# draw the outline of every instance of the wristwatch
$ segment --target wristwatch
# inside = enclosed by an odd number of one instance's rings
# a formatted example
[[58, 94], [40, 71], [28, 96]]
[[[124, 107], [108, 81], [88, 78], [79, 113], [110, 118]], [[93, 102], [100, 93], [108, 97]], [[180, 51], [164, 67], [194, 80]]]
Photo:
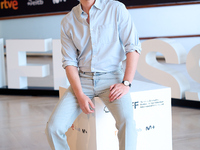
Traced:
[[126, 86], [127, 86], [131, 87], [131, 83], [128, 81], [126, 80], [121, 82]]

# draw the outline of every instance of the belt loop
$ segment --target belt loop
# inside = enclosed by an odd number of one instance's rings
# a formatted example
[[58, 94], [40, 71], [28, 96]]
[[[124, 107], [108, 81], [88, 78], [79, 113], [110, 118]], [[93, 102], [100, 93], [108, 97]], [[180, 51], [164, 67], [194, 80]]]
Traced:
[[85, 71], [84, 73], [81, 69], [80, 72], [81, 73], [85, 74]]

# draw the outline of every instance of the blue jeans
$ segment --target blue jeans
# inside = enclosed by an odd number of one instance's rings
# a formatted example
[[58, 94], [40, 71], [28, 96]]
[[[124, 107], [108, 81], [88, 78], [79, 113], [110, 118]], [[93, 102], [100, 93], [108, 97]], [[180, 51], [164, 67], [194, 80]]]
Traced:
[[[135, 123], [133, 119], [133, 112], [132, 101], [129, 93], [125, 95], [120, 99], [116, 100], [113, 102], [109, 102], [109, 95], [110, 91], [109, 89], [112, 84], [121, 83], [123, 79], [123, 74], [124, 76], [122, 69], [117, 71], [104, 73], [86, 73], [80, 72], [80, 78], [83, 92], [91, 99], [95, 97], [99, 97], [104, 103], [107, 107], [115, 119], [116, 123], [116, 128], [118, 129], [119, 149], [122, 150], [136, 150], [136, 145], [137, 135]], [[67, 91], [64, 95], [59, 101], [55, 107], [46, 127], [46, 132], [47, 138], [52, 150], [70, 150], [69, 146], [68, 146], [65, 133], [71, 126], [75, 120], [79, 115], [82, 111], [79, 106], [78, 102], [71, 87], [69, 87]]]

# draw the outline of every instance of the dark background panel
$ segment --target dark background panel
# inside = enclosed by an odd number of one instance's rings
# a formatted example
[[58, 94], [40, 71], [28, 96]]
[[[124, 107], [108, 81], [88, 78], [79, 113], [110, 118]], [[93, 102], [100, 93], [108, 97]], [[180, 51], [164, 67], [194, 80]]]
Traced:
[[[27, 15], [40, 14], [56, 12], [60, 12], [67, 11], [71, 10], [71, 8], [79, 3], [78, 1], [74, 0], [67, 0], [67, 2], [61, 2], [57, 4], [53, 4], [52, 0], [41, 0], [44, 2], [43, 5], [35, 5], [29, 6], [26, 4], [30, 1], [26, 0], [18, 0], [18, 9], [16, 10], [11, 9], [13, 8], [5, 9], [6, 8], [2, 9], [0, 6], [0, 17], [16, 16]], [[4, 0], [0, 0], [0, 4], [2, 2], [4, 2]], [[13, 0], [6, 0], [10, 2]], [[35, 1], [37, 0], [33, 0], [31, 1]]]
[[193, 2], [200, 1], [200, 0], [118, 0], [122, 2], [127, 6], [132, 6], [145, 5], [160, 4], [176, 3], [187, 2]]
[[[57, 4], [53, 4], [53, 0], [5, 0], [0, 0], [0, 18], [3, 17], [21, 16], [28, 15], [42, 14], [49, 13], [61, 12], [70, 11], [72, 7], [78, 4], [79, 2], [76, 0], [66, 0], [66, 2], [62, 2], [62, 0]], [[173, 3], [190, 2], [194, 1], [192, 2], [200, 1], [200, 0], [118, 0], [122, 2], [127, 6], [131, 6], [146, 5], [158, 4]], [[13, 1], [18, 2], [18, 9], [16, 10], [11, 9], [13, 8], [8, 8], [6, 9], [4, 8], [9, 6]], [[27, 3], [31, 3], [32, 2], [41, 2], [44, 4], [40, 5], [36, 5], [28, 6]], [[5, 5], [5, 1], [6, 1], [6, 7]]]

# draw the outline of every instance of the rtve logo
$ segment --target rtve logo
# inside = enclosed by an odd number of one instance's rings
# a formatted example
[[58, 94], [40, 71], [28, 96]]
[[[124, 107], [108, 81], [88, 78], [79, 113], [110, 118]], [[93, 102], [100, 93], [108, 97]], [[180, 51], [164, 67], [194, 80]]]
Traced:
[[1, 9], [10, 9], [17, 10], [18, 8], [18, 1], [17, 0], [13, 0], [9, 1], [10, 0], [3, 0], [5, 1], [1, 1], [0, 4]]

